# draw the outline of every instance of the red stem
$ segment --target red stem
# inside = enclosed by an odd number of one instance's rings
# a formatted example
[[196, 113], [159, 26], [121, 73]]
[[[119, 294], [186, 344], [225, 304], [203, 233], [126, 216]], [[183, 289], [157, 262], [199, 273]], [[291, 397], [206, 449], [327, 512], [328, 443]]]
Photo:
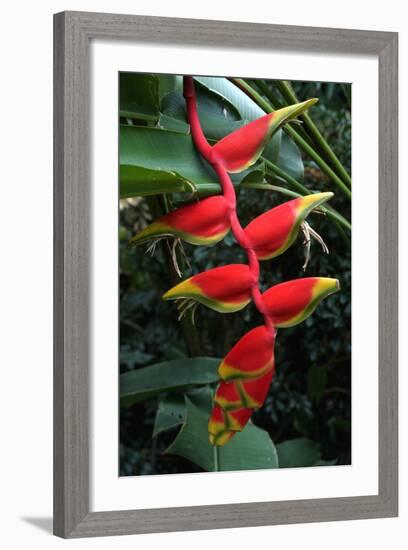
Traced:
[[184, 96], [186, 100], [187, 112], [187, 118], [191, 128], [191, 132], [194, 143], [197, 149], [204, 159], [212, 165], [219, 178], [223, 194], [230, 208], [230, 220], [231, 230], [238, 243], [246, 252], [249, 267], [254, 279], [254, 281], [251, 291], [252, 299], [256, 307], [263, 317], [265, 325], [271, 332], [275, 333], [275, 328], [268, 314], [259, 286], [259, 278], [260, 272], [258, 259], [244, 230], [238, 218], [236, 208], [236, 196], [234, 187], [230, 177], [227, 171], [207, 140], [202, 130], [198, 114], [194, 82], [192, 76], [184, 76]]

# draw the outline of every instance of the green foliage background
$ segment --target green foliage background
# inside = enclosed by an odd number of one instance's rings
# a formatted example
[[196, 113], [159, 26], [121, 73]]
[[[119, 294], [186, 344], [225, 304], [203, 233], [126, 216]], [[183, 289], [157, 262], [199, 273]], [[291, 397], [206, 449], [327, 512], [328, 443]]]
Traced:
[[[261, 265], [263, 290], [279, 282], [304, 276], [323, 276], [339, 278], [342, 290], [323, 302], [312, 316], [299, 326], [279, 331], [276, 346], [276, 373], [264, 406], [253, 415], [253, 423], [266, 431], [278, 449], [280, 467], [351, 463], [351, 247], [336, 226], [324, 215], [312, 215], [310, 222], [326, 241], [331, 254], [325, 256], [317, 243], [312, 243], [312, 255], [305, 274], [301, 269], [304, 257], [301, 239], [283, 255]], [[143, 247], [132, 248], [128, 246], [129, 239], [155, 216], [155, 198], [137, 196], [121, 201], [119, 234], [120, 244], [120, 370], [121, 374], [163, 361], [183, 359], [189, 355], [175, 306], [160, 299], [161, 295], [172, 286], [166, 243], [159, 243], [153, 256], [146, 254]], [[120, 475], [175, 473], [203, 471], [201, 466], [185, 458], [164, 452], [173, 441], [180, 429], [179, 423], [152, 436], [160, 397], [156, 395], [120, 409]], [[317, 82], [292, 82], [299, 100], [318, 96], [319, 101], [312, 111], [313, 119], [346, 169], [350, 172], [351, 132], [350, 104], [351, 90], [349, 85]], [[196, 326], [200, 342], [200, 356], [223, 357], [237, 340], [251, 328], [259, 324], [260, 317], [251, 304], [241, 312], [224, 316], [200, 306], [196, 313]], [[183, 245], [192, 267], [189, 275], [220, 265], [245, 261], [243, 253], [229, 234], [222, 242], [212, 248]], [[258, 215], [287, 199], [284, 195], [268, 190], [240, 188], [238, 192], [238, 214], [243, 225]], [[302, 182], [310, 191], [333, 190], [327, 177], [314, 162], [302, 155], [304, 170]], [[345, 216], [350, 217], [350, 202], [340, 193], [336, 193], [330, 204]], [[288, 187], [286, 183], [267, 175], [264, 181]], [[126, 123], [132, 113], [130, 104], [129, 111], [121, 111], [121, 122]], [[185, 388], [172, 393], [176, 401], [186, 392]], [[147, 126], [151, 124], [146, 116], [138, 123]], [[278, 95], [274, 82], [270, 81], [267, 85]], [[166, 196], [175, 201], [179, 195]]]

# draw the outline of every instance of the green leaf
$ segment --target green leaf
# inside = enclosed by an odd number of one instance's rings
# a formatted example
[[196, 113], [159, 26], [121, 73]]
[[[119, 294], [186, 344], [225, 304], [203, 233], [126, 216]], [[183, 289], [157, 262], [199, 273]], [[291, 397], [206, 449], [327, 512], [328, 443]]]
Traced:
[[187, 123], [182, 120], [169, 116], [161, 112], [156, 127], [159, 129], [165, 129], [189, 135], [190, 131], [190, 127]]
[[120, 74], [120, 116], [127, 118], [132, 118], [142, 120], [155, 121], [158, 119], [162, 98], [180, 86], [181, 78], [174, 75], [165, 75], [124, 72]]
[[184, 192], [188, 191], [193, 192], [195, 189], [189, 181], [183, 180], [180, 176], [175, 173], [157, 170], [152, 170], [140, 166], [136, 168], [121, 167], [120, 196], [121, 199], [137, 196], [144, 196], [168, 193]]
[[318, 403], [323, 395], [326, 388], [327, 380], [327, 372], [324, 367], [320, 367], [313, 365], [308, 371], [307, 379], [308, 387], [308, 395], [314, 402]]
[[[154, 128], [121, 125], [120, 130], [120, 194], [121, 198], [136, 196], [175, 192], [186, 192], [191, 193], [196, 191], [201, 195], [209, 195], [219, 193], [221, 189], [216, 175], [211, 166], [200, 157], [195, 149], [191, 136], [178, 132]], [[232, 182], [237, 185], [251, 172], [255, 171], [259, 172], [259, 165], [254, 165], [251, 169], [234, 175]]]
[[185, 388], [194, 385], [202, 385], [214, 382], [218, 379], [218, 369], [221, 359], [204, 357], [196, 357], [192, 358], [175, 360], [159, 363], [125, 373], [120, 376], [120, 391], [121, 405], [126, 407], [138, 402], [155, 396], [159, 394]]
[[[240, 113], [233, 103], [224, 96], [215, 90], [211, 90], [195, 78], [197, 105], [198, 112], [201, 122], [210, 116], [214, 119], [220, 119], [225, 122], [238, 121], [241, 119]], [[170, 117], [187, 122], [185, 100], [181, 91], [176, 91], [164, 97], [161, 108], [162, 112]]]
[[[184, 395], [169, 394], [160, 399], [158, 408], [156, 414], [153, 433], [153, 437], [164, 431], [182, 424], [185, 420], [186, 405]], [[208, 411], [211, 409], [212, 397], [212, 393], [209, 386], [206, 386], [187, 392], [187, 394], [192, 403], [204, 411]]]
[[275, 162], [279, 168], [284, 171], [295, 179], [298, 180], [303, 178], [304, 171], [304, 167], [300, 151], [296, 144], [288, 137], [286, 133], [282, 132], [282, 139], [280, 145], [279, 152], [276, 161], [269, 157], [267, 157], [271, 162]]
[[240, 118], [243, 120], [251, 121], [264, 115], [265, 113], [254, 101], [241, 90], [226, 78], [214, 77], [205, 77], [199, 76], [194, 79], [205, 86], [210, 90], [219, 93], [233, 104], [240, 114]]
[[[255, 426], [250, 422], [241, 433], [237, 433], [229, 443], [219, 449], [219, 470], [224, 471], [278, 468], [278, 459], [275, 447], [267, 432]], [[207, 427], [208, 425], [209, 411], [205, 412], [192, 403], [190, 399], [186, 396], [186, 418], [180, 431], [176, 438], [165, 452], [175, 454], [188, 459], [208, 471], [214, 471], [214, 451], [213, 446], [209, 444]]]
[[174, 395], [170, 394], [161, 398], [159, 404], [156, 414], [153, 432], [153, 437], [157, 436], [160, 433], [183, 423], [185, 416], [185, 403], [183, 395]]
[[[214, 192], [220, 189], [216, 176], [210, 167], [203, 162], [195, 150], [191, 137], [177, 132], [144, 127], [130, 126], [120, 126], [120, 176], [121, 196], [129, 196], [130, 191], [137, 195], [146, 194], [146, 189], [151, 183], [155, 193], [166, 192], [171, 188], [180, 191], [189, 191], [210, 186]], [[163, 191], [156, 185], [157, 181], [162, 185]], [[142, 184], [144, 178], [150, 176], [151, 177]], [[150, 169], [150, 174], [145, 173]]]
[[280, 468], [294, 468], [312, 466], [316, 464], [320, 459], [320, 452], [318, 444], [311, 440], [306, 438], [295, 438], [276, 445], [276, 449], [278, 454]]

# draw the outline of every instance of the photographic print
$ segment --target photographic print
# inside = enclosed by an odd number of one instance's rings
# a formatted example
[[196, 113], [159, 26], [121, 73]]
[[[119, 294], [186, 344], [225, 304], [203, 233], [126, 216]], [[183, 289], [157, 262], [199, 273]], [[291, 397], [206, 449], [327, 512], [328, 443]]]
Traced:
[[119, 73], [119, 228], [119, 331], [120, 421], [119, 476], [127, 476], [346, 465], [351, 464], [351, 84], [344, 83], [159, 74]]

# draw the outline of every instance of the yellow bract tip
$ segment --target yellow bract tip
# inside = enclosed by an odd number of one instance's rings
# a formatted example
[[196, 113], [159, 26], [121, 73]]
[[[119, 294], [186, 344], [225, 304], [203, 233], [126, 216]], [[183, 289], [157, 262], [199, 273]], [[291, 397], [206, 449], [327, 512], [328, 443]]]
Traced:
[[322, 295], [326, 296], [333, 293], [338, 291], [340, 288], [340, 284], [339, 279], [322, 277], [318, 279], [314, 288], [313, 291], [314, 296], [322, 296]]
[[199, 287], [193, 284], [190, 279], [188, 279], [176, 285], [163, 294], [162, 297], [163, 300], [168, 300], [194, 296], [201, 293]]
[[315, 208], [328, 200], [333, 197], [334, 194], [331, 192], [324, 192], [320, 193], [317, 193], [304, 196], [301, 199], [301, 205], [302, 209], [311, 209]]

